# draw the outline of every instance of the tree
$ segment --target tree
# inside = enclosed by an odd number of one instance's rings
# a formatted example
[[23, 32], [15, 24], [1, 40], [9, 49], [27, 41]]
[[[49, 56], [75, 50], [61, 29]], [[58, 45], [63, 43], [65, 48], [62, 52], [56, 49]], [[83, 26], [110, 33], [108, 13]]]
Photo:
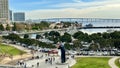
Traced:
[[82, 45], [80, 40], [75, 40], [74, 42], [73, 40], [74, 47], [78, 48], [79, 51], [81, 47], [82, 49]]
[[51, 31], [49, 34], [49, 36], [53, 36], [58, 37], [60, 36], [60, 33], [56, 31]]
[[90, 39], [94, 41], [96, 43], [98, 43], [102, 38], [99, 34], [95, 33], [94, 33], [90, 35]]
[[13, 41], [17, 41], [21, 38], [16, 34], [12, 34], [14, 33], [10, 34], [7, 36], [3, 36], [3, 38], [8, 39]]
[[8, 30], [9, 32], [10, 28], [9, 23], [8, 25], [7, 23], [6, 30]]
[[45, 21], [41, 21], [40, 25], [43, 27], [49, 27], [49, 23]]
[[0, 25], [0, 30], [3, 31], [4, 31], [4, 27], [1, 23]]
[[110, 39], [110, 34], [105, 32], [105, 33], [102, 34], [102, 37], [105, 39]]
[[60, 39], [62, 42], [71, 42], [72, 40], [71, 35], [67, 33], [64, 33], [63, 37], [62, 35]]
[[48, 33], [48, 39], [52, 41], [54, 41], [54, 43], [57, 43], [60, 39], [60, 33], [56, 31], [52, 31]]
[[120, 39], [114, 39], [113, 42], [113, 44], [115, 47], [120, 49]]
[[91, 50], [97, 51], [98, 49], [98, 45], [94, 43], [90, 45], [89, 48]]
[[16, 23], [14, 21], [12, 30], [15, 31], [16, 31], [17, 27], [16, 29]]
[[61, 21], [62, 24], [63, 22], [63, 27], [66, 28], [72, 25], [70, 24], [73, 22], [65, 22]]
[[70, 43], [65, 43], [64, 47], [66, 47], [64, 48], [69, 50], [73, 48], [72, 47], [73, 45], [68, 44]]
[[77, 39], [78, 39], [79, 36], [84, 35], [84, 33], [80, 31], [77, 32], [72, 36]]
[[117, 31], [110, 33], [111, 38], [114, 39], [120, 39], [120, 31]]
[[30, 35], [26, 34], [25, 33], [24, 38], [28, 39], [26, 38], [29, 38], [29, 36]]
[[87, 42], [91, 42], [89, 35], [86, 33], [84, 33], [80, 31], [76, 32], [73, 36], [74, 38], [79, 40], [82, 41]]
[[49, 28], [49, 23], [45, 21], [42, 21], [39, 23], [32, 24], [32, 29], [35, 30], [39, 30], [40, 28], [40, 30]]
[[32, 29], [32, 25], [28, 23], [29, 24], [24, 24], [26, 25], [25, 29], [29, 31], [30, 30]]
[[40, 35], [36, 35], [36, 39], [39, 39], [43, 36]]
[[43, 35], [47, 38], [49, 37], [49, 33], [47, 32], [46, 31]]
[[37, 30], [40, 29], [36, 26], [33, 26], [32, 29], [33, 30]]

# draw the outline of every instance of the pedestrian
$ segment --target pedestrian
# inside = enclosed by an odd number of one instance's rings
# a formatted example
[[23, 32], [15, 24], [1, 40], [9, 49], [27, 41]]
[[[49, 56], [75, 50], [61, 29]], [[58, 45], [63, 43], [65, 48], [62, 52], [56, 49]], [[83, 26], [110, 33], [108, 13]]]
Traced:
[[39, 67], [39, 62], [37, 62], [37, 67]]
[[26, 66], [26, 63], [24, 63], [24, 68], [28, 68]]
[[52, 60], [50, 60], [50, 64], [52, 65]]
[[50, 64], [52, 65], [52, 57], [50, 60]]
[[18, 60], [17, 65], [20, 65], [20, 61], [19, 62]]
[[69, 64], [68, 67], [69, 68], [70, 68]]
[[49, 62], [48, 61], [48, 59], [45, 59], [45, 63]]
[[35, 66], [33, 65], [32, 65], [32, 68]]
[[47, 59], [50, 60], [50, 58]]
[[46, 56], [47, 58], [47, 54], [45, 54]]
[[53, 57], [53, 61], [55, 61], [55, 57]]
[[49, 56], [50, 56], [49, 52], [48, 55]]
[[21, 59], [19, 63], [21, 67], [22, 64], [22, 60]]
[[43, 55], [40, 57], [43, 58]]

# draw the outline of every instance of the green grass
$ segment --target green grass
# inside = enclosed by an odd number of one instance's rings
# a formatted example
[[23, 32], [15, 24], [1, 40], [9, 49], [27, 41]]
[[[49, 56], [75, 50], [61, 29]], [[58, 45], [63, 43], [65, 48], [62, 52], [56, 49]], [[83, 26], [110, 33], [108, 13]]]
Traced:
[[77, 62], [74, 66], [70, 67], [73, 68], [110, 68], [109, 64], [108, 66], [108, 60], [111, 58], [99, 57], [82, 57], [84, 58], [80, 57], [82, 58], [76, 58]]
[[120, 58], [119, 58], [115, 60], [115, 64], [120, 68], [120, 63], [119, 62]]
[[24, 54], [25, 52], [18, 49], [14, 47], [2, 44], [0, 44], [0, 54], [5, 54], [6, 52], [6, 54], [15, 56], [16, 55]]

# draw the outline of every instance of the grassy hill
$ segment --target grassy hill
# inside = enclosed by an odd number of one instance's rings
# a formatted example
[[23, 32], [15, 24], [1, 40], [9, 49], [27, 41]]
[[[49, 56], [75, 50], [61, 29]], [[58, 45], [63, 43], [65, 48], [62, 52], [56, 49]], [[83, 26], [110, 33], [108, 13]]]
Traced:
[[0, 44], [0, 55], [6, 54], [7, 55], [14, 55], [12, 56], [24, 54], [25, 52], [18, 49], [14, 47], [2, 44]]

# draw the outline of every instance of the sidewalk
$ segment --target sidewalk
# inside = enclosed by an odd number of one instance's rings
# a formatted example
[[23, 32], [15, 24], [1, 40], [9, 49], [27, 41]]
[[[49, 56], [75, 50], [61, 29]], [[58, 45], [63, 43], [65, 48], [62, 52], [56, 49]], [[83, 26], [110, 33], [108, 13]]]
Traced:
[[110, 59], [108, 63], [109, 64], [111, 68], [118, 68], [115, 64], [115, 60], [119, 58], [120, 57], [114, 57]]
[[[56, 57], [55, 61], [51, 64], [49, 63], [45, 63], [45, 61], [46, 57], [43, 57], [45, 58], [32, 60], [25, 62], [27, 66], [28, 67], [32, 67], [33, 64], [34, 67], [32, 68], [57, 68], [55, 67], [60, 68], [68, 68], [72, 66], [76, 63], [76, 60], [71, 58], [70, 59], [66, 61], [66, 64], [62, 64], [60, 65], [55, 63], [60, 62], [60, 57]], [[39, 67], [37, 67], [37, 62], [39, 62]]]

